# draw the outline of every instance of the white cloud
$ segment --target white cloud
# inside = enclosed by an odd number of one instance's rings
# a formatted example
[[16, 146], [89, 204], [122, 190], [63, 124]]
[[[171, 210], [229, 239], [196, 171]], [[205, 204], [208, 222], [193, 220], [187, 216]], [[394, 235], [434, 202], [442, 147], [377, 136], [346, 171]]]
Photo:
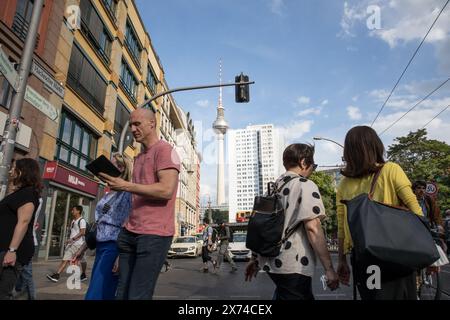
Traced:
[[362, 6], [354, 5], [356, 6], [350, 6], [347, 1], [344, 4], [344, 10], [342, 18], [340, 24], [342, 30], [337, 36], [344, 38], [348, 38], [355, 37], [355, 35], [352, 31], [356, 22], [364, 19], [366, 15], [365, 11], [362, 10]]
[[209, 106], [209, 100], [199, 100], [195, 102], [197, 103], [196, 104], [197, 106], [205, 108]]
[[322, 101], [321, 105], [324, 106], [328, 104], [329, 103], [328, 99], [326, 99]]
[[[441, 111], [445, 108], [446, 104], [443, 105], [437, 102], [434, 102], [434, 106], [425, 106], [419, 110], [420, 109], [415, 109], [409, 113], [383, 134], [381, 136], [384, 141], [390, 141], [389, 138], [407, 135], [410, 131], [416, 131], [421, 128], [426, 124]], [[447, 108], [447, 111], [442, 113], [439, 117], [435, 119], [426, 127], [429, 134], [429, 138], [431, 138], [450, 143], [450, 113]], [[395, 121], [405, 114], [402, 112], [395, 112], [387, 115], [380, 116], [374, 126], [375, 130], [380, 133], [390, 126]], [[446, 98], [445, 101], [450, 102], [450, 98]]]
[[359, 108], [357, 107], [352, 106], [348, 106], [347, 109], [347, 113], [351, 120], [360, 120], [362, 117], [362, 115]]
[[271, 12], [275, 14], [280, 16], [283, 14], [283, 10], [285, 7], [285, 5], [284, 0], [270, 0], [270, 6]]
[[307, 121], [298, 122], [284, 127], [280, 127], [281, 134], [283, 135], [287, 144], [294, 142], [295, 140], [299, 140], [304, 134], [310, 132], [312, 126], [314, 122], [315, 121], [309, 120], [305, 120]]
[[300, 105], [305, 105], [310, 103], [310, 98], [305, 96], [300, 96], [302, 97], [297, 98], [297, 103]]
[[[365, 34], [380, 39], [386, 43], [392, 48], [404, 43], [413, 42], [419, 44], [442, 8], [445, 1], [439, 0], [361, 0], [350, 4], [345, 1], [341, 21], [341, 32], [337, 35], [346, 38], [355, 37], [357, 33]], [[426, 38], [426, 42], [432, 44], [436, 50], [436, 56], [439, 62], [439, 68], [444, 67], [445, 71], [439, 70], [444, 74], [450, 73], [450, 56], [447, 51], [450, 47], [450, 11], [448, 6], [442, 13], [431, 31]], [[380, 15], [381, 29], [369, 30], [366, 25], [367, 9], [371, 5], [377, 5], [380, 9]]]
[[302, 111], [297, 114], [297, 115], [301, 117], [301, 116], [305, 116], [310, 114], [319, 115], [320, 115], [322, 108], [323, 107], [318, 107], [316, 108], [309, 108]]

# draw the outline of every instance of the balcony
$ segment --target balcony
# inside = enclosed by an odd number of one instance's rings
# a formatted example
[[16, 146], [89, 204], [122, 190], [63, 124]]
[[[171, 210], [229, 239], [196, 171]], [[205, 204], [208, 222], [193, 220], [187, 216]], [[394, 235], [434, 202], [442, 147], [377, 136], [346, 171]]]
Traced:
[[[28, 34], [29, 27], [29, 23], [23, 16], [18, 13], [16, 13], [13, 21], [12, 30], [23, 42], [25, 42], [27, 34]], [[35, 49], [38, 47], [39, 41], [39, 34], [37, 34], [36, 40]]]

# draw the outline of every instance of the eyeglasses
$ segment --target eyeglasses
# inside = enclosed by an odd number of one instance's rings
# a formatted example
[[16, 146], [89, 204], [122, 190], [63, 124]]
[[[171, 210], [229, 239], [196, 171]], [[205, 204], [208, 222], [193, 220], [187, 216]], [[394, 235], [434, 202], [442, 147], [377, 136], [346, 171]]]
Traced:
[[317, 169], [318, 165], [319, 164], [313, 164], [313, 171], [315, 171]]

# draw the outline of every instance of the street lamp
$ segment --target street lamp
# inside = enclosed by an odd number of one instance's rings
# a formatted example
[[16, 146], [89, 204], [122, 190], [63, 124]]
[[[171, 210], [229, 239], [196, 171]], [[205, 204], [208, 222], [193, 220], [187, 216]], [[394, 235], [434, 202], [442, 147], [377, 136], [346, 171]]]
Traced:
[[323, 140], [331, 142], [336, 144], [342, 148], [343, 148], [345, 147], [341, 144], [333, 140], [321, 137], [313, 137], [314, 140]]
[[[242, 74], [236, 77], [236, 83], [227, 84], [205, 85], [201, 86], [185, 87], [177, 88], [165, 91], [158, 94], [148, 99], [138, 106], [137, 108], [143, 108], [147, 105], [151, 106], [151, 102], [162, 96], [172, 93], [182, 91], [194, 90], [211, 88], [231, 86], [234, 86], [237, 91], [236, 96], [236, 102], [239, 103], [245, 102], [249, 102], [249, 92], [248, 85], [256, 83], [253, 81], [247, 81], [248, 77]], [[118, 150], [122, 154], [125, 148], [124, 147], [125, 139], [129, 125], [129, 121], [127, 121], [122, 130], [120, 137], [119, 143]]]

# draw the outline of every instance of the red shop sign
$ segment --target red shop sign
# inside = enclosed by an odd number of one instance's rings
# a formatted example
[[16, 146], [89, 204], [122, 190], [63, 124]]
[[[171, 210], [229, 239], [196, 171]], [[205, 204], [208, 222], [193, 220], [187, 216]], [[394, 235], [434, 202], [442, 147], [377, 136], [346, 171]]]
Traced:
[[58, 164], [58, 161], [47, 161], [45, 166], [43, 175], [43, 179], [50, 180], [83, 192], [96, 196], [98, 189], [98, 183], [75, 172]]

